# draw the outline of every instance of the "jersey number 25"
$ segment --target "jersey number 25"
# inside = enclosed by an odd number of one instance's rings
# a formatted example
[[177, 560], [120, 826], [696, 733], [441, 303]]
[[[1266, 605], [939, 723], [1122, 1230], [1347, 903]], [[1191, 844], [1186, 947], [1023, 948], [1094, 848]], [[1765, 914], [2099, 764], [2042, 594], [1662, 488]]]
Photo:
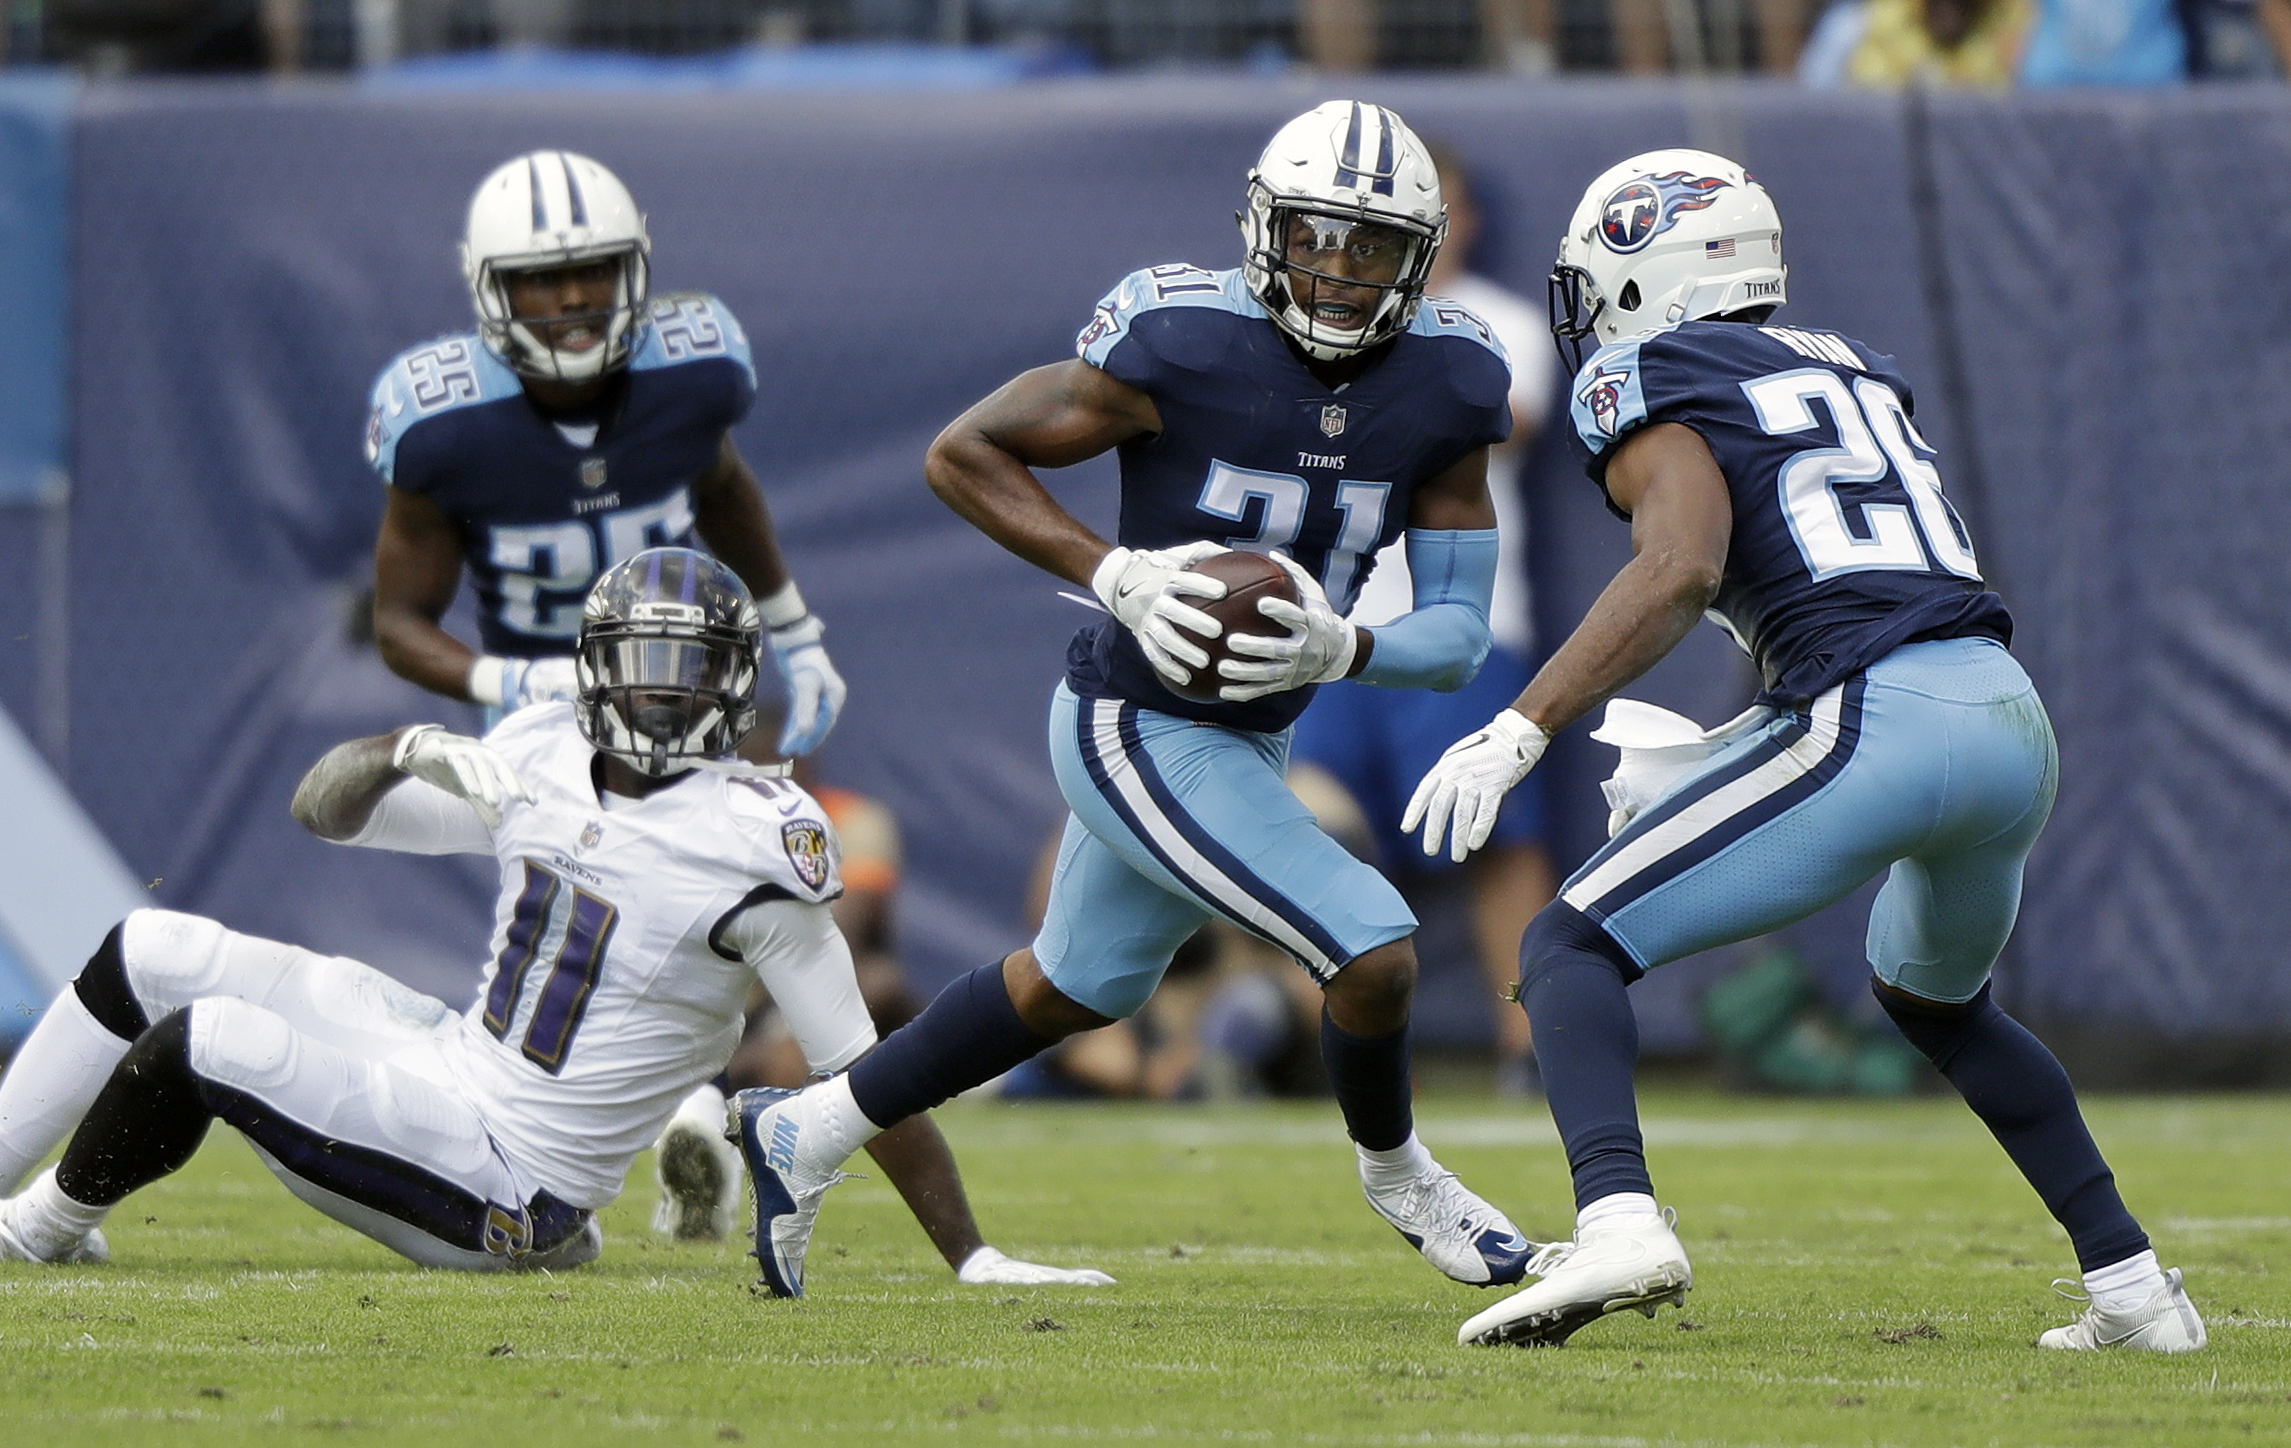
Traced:
[[[1810, 431], [1822, 421], [1809, 404], [1820, 400], [1835, 428], [1840, 445], [1799, 451], [1784, 463], [1777, 482], [1783, 510], [1804, 560], [1816, 581], [1857, 571], [1946, 572], [1977, 581], [1981, 579], [1970, 537], [1944, 497], [1930, 448], [1916, 432], [1896, 392], [1873, 377], [1847, 379], [1827, 369], [1805, 368], [1770, 375], [1742, 385], [1765, 433], [1779, 437]], [[1840, 484], [1859, 484], [1854, 502], [1838, 493]], [[1852, 526], [1847, 510], [1859, 511], [1862, 527]]]

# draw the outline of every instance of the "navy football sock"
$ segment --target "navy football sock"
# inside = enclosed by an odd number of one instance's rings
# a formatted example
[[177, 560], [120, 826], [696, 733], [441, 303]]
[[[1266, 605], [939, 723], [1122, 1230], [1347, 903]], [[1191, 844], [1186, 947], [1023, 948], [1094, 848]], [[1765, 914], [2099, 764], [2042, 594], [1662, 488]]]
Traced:
[[1323, 1060], [1348, 1131], [1357, 1144], [1372, 1151], [1390, 1151], [1405, 1144], [1413, 1132], [1409, 1037], [1406, 1027], [1382, 1036], [1368, 1037], [1352, 1035], [1335, 1024], [1324, 1007], [1320, 1033]]
[[868, 1120], [885, 1129], [999, 1076], [1054, 1044], [1027, 1027], [1010, 999], [999, 961], [983, 966], [949, 984], [920, 1015], [885, 1038], [848, 1071], [853, 1100]]
[[1573, 907], [1555, 901], [1538, 914], [1523, 938], [1521, 1003], [1530, 1018], [1535, 1052], [1549, 1109], [1565, 1146], [1579, 1208], [1617, 1192], [1653, 1193], [1637, 1119], [1633, 1075], [1640, 1040], [1625, 984], [1641, 973], [1598, 927]]
[[120, 1061], [70, 1139], [56, 1170], [56, 1183], [71, 1200], [90, 1206], [112, 1206], [130, 1193], [183, 1167], [201, 1144], [213, 1119], [200, 1081], [190, 1065], [188, 1008], [175, 1011], [141, 1034]]
[[2117, 1263], [2149, 1248], [2147, 1237], [2121, 1201], [2110, 1170], [2083, 1122], [2070, 1079], [2047, 1047], [1993, 1002], [1987, 984], [1972, 1001], [1959, 1005], [1926, 1002], [1877, 986], [1876, 997], [1907, 1039], [1932, 1061], [1990, 1130], [2072, 1238], [2082, 1271]]

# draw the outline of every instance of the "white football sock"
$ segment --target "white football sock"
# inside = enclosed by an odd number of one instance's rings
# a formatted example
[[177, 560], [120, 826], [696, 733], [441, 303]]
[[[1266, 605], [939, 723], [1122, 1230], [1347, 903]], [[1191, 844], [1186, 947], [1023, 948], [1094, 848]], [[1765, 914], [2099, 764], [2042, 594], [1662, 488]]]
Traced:
[[50, 1166], [12, 1203], [12, 1224], [23, 1245], [44, 1259], [53, 1260], [77, 1244], [109, 1215], [110, 1208], [83, 1204], [69, 1197], [56, 1183], [56, 1169]]
[[73, 1130], [131, 1044], [99, 1024], [69, 987], [54, 1000], [0, 1079], [0, 1197], [13, 1193], [23, 1177]]
[[1364, 1187], [1372, 1191], [1383, 1192], [1397, 1189], [1420, 1177], [1438, 1170], [1437, 1163], [1413, 1132], [1401, 1146], [1387, 1150], [1373, 1150], [1355, 1145]]
[[1654, 1197], [1643, 1193], [1614, 1193], [1596, 1200], [1580, 1209], [1577, 1222], [1577, 1235], [1579, 1239], [1590, 1229], [1605, 1227], [1636, 1225], [1648, 1220], [1660, 1222], [1660, 1212]]
[[2138, 1307], [2163, 1285], [2164, 1277], [2152, 1248], [2123, 1260], [2083, 1274], [2083, 1284], [2093, 1303], [2106, 1312], [2123, 1313]]
[[836, 1171], [850, 1157], [884, 1129], [868, 1119], [857, 1104], [846, 1073], [840, 1073], [799, 1096], [798, 1105], [810, 1108], [805, 1124], [813, 1129], [805, 1132], [797, 1150], [805, 1165], [821, 1173]]

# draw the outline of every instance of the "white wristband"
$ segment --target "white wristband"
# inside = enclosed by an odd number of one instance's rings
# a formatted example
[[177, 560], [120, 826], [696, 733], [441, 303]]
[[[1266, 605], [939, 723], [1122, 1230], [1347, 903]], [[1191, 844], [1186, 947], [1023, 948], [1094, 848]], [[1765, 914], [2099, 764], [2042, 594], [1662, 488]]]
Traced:
[[776, 630], [798, 623], [810, 612], [792, 578], [779, 590], [758, 603], [761, 621], [767, 630]]
[[481, 655], [472, 662], [464, 688], [472, 700], [480, 705], [499, 707], [505, 703], [504, 676], [509, 661], [497, 656]]

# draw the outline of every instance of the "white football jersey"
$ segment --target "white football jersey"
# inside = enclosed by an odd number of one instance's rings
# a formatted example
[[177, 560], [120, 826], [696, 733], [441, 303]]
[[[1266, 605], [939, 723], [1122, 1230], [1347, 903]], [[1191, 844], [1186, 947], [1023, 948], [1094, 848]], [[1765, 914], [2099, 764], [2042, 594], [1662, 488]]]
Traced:
[[[702, 768], [641, 799], [599, 794], [590, 774], [594, 749], [580, 734], [569, 702], [518, 710], [486, 737], [536, 796], [532, 803], [510, 800], [489, 842], [502, 870], [490, 960], [447, 1056], [463, 1090], [478, 1104], [499, 1147], [550, 1192], [576, 1206], [599, 1207], [615, 1195], [636, 1155], [651, 1142], [686, 1093], [721, 1069], [736, 1048], [755, 971], [743, 958], [731, 920], [749, 905], [787, 899], [817, 907], [840, 894], [839, 844], [822, 808], [791, 780]], [[429, 852], [476, 847], [474, 812], [458, 798], [411, 778], [393, 788], [355, 843]], [[803, 943], [824, 971], [851, 981], [850, 958], [819, 908], [824, 933]], [[848, 998], [865, 1023], [854, 982]], [[874, 1040], [870, 1027], [852, 1054]]]

